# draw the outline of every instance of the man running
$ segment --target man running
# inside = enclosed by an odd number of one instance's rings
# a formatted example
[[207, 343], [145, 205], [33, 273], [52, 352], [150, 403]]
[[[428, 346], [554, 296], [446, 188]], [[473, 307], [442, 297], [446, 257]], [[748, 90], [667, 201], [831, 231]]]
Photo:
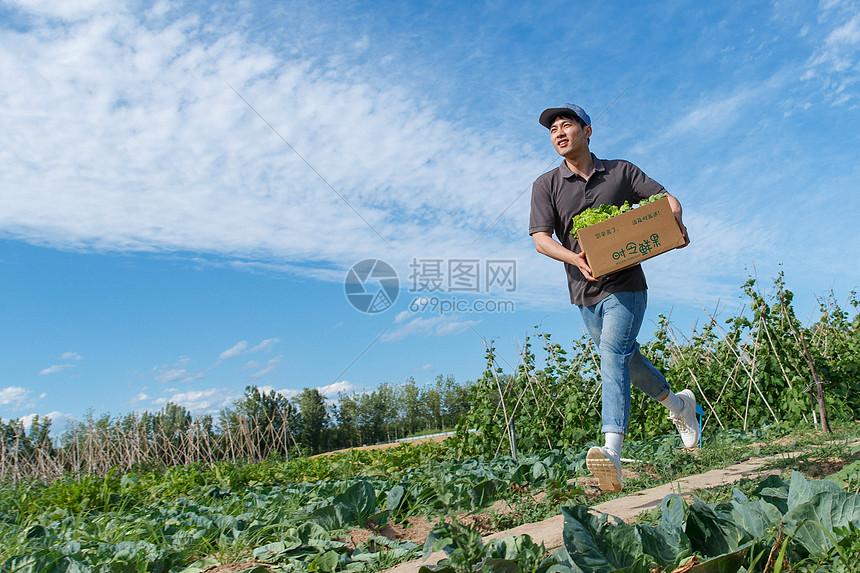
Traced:
[[631, 384], [666, 407], [687, 448], [698, 447], [700, 428], [696, 414], [696, 398], [688, 388], [676, 394], [672, 392], [665, 378], [640, 352], [636, 339], [642, 323], [647, 303], [647, 287], [643, 271], [639, 265], [597, 278], [593, 276], [577, 240], [570, 234], [573, 217], [588, 208], [606, 204], [620, 206], [626, 201], [633, 204], [658, 193], [666, 193], [686, 246], [689, 242], [680, 203], [658, 183], [629, 161], [599, 159], [590, 152], [591, 120], [582, 108], [572, 103], [544, 110], [538, 121], [548, 129], [553, 147], [564, 159], [558, 167], [542, 175], [533, 184], [529, 231], [538, 252], [564, 263], [571, 302], [579, 307], [583, 321], [600, 354], [602, 386], [602, 432], [605, 438], [605, 446], [590, 448], [586, 458], [588, 470], [598, 478], [599, 488], [604, 491], [620, 491], [622, 487], [620, 453], [629, 422], [631, 402]]

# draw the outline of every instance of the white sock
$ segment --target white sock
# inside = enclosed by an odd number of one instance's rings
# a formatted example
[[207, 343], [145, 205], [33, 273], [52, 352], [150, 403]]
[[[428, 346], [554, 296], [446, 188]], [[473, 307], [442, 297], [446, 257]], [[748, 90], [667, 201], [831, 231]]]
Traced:
[[620, 453], [622, 448], [622, 444], [624, 439], [624, 434], [618, 433], [613, 433], [609, 432], [604, 434], [605, 438], [605, 444], [604, 448], [610, 453], [616, 457], [620, 457]]
[[663, 399], [658, 401], [667, 408], [668, 408], [671, 414], [676, 415], [682, 411], [684, 404], [680, 398], [674, 393], [670, 390], [667, 396]]

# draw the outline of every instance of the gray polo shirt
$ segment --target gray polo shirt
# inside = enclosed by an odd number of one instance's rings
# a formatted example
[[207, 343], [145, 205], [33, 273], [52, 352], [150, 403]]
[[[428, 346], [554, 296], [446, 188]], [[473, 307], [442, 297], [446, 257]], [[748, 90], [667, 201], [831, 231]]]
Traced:
[[[554, 233], [563, 246], [577, 253], [581, 252], [579, 245], [570, 233], [573, 225], [572, 218], [587, 208], [607, 204], [620, 206], [626, 201], [632, 204], [665, 190], [662, 185], [650, 178], [635, 165], [625, 160], [601, 160], [592, 155], [594, 162], [594, 172], [587, 182], [569, 169], [564, 161], [557, 168], [542, 175], [533, 183], [529, 234], [542, 231]], [[593, 306], [612, 293], [647, 289], [644, 273], [639, 265], [601, 277], [595, 282], [586, 281], [577, 267], [564, 263], [572, 303], [581, 306]]]

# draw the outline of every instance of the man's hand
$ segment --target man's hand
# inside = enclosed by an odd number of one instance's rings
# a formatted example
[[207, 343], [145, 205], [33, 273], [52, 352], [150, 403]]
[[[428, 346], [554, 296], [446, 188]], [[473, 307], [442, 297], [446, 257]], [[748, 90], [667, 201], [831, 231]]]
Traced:
[[576, 266], [588, 281], [596, 281], [599, 279], [594, 278], [585, 257], [584, 253], [576, 253], [566, 248], [556, 241], [549, 232], [536, 232], [532, 235], [537, 251], [556, 260]]
[[577, 253], [571, 252], [574, 258], [573, 264], [578, 268], [586, 280], [593, 282], [598, 280], [593, 276], [589, 265], [588, 264], [584, 253]]
[[684, 240], [684, 243], [675, 248], [683, 248], [690, 244], [690, 240], [688, 236], [686, 228], [682, 221], [682, 216], [680, 212], [673, 213]]
[[684, 243], [675, 248], [682, 248], [687, 246], [690, 242], [686, 227], [682, 220], [682, 208], [679, 201], [673, 196], [667, 193], [669, 201], [673, 214], [684, 239]]

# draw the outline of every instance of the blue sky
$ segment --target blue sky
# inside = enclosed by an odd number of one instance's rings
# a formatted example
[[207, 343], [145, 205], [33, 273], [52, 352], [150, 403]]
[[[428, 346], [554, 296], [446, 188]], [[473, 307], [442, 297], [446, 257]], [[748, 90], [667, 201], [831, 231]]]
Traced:
[[[815, 319], [816, 298], [832, 291], [841, 304], [860, 283], [858, 240], [860, 13], [856, 2], [497, 2], [119, 2], [95, 0], [1, 0], [0, 10], [0, 310], [0, 418], [51, 415], [58, 426], [92, 411], [117, 415], [179, 403], [196, 413], [213, 413], [230, 404], [250, 383], [290, 395], [308, 386], [330, 395], [450, 374], [462, 382], [481, 376], [485, 343], [492, 340], [509, 366], [536, 324], [564, 345], [582, 333], [578, 314], [568, 303], [561, 265], [536, 254], [527, 232], [531, 182], [559, 162], [537, 117], [544, 108], [571, 101], [587, 109], [595, 123], [590, 147], [599, 157], [631, 159], [681, 200], [693, 244], [644, 263], [650, 287], [645, 339], [659, 314], [670, 314], [682, 335], [716, 309], [728, 317], [743, 305], [739, 287], [750, 273], [766, 286], [783, 270], [802, 319]], [[372, 314], [356, 311], [343, 292], [348, 269], [364, 259], [382, 259], [396, 271], [401, 287], [390, 309]], [[478, 292], [467, 292], [449, 271], [459, 263], [478, 264]], [[487, 267], [501, 260], [516, 272], [516, 283], [487, 284]], [[444, 312], [418, 299], [468, 305], [464, 312]], [[413, 287], [433, 278], [442, 280], [432, 294]], [[507, 312], [479, 311], [470, 305], [490, 302]]]

